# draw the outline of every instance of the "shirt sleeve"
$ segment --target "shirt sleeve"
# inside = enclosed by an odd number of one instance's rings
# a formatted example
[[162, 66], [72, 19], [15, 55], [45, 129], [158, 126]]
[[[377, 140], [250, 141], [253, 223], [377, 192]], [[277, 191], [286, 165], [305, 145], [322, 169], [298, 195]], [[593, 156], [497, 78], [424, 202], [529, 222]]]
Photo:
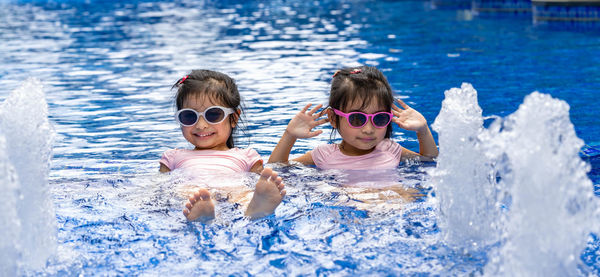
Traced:
[[323, 144], [314, 148], [311, 153], [312, 158], [314, 163], [316, 167], [321, 168], [325, 167], [326, 162], [326, 158], [328, 150], [328, 144]]
[[393, 156], [396, 160], [400, 161], [403, 147], [401, 145], [394, 141], [389, 139], [386, 139], [382, 144], [383, 148], [382, 150], [388, 153]]
[[165, 151], [162, 155], [161, 159], [158, 161], [162, 164], [166, 166], [170, 170], [174, 170], [175, 168], [175, 155], [176, 149], [172, 149]]
[[249, 148], [242, 152], [244, 152], [246, 163], [246, 171], [249, 172], [256, 163], [260, 161], [262, 164], [263, 160], [262, 159], [256, 150], [251, 148]]

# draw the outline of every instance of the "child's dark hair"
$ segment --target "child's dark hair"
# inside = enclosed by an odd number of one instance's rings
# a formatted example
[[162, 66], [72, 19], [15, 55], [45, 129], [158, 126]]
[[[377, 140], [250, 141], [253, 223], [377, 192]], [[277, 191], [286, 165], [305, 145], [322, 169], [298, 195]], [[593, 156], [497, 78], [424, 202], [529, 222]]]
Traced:
[[[226, 74], [209, 70], [193, 70], [190, 74], [180, 79], [174, 84], [172, 88], [178, 87], [175, 97], [175, 102], [177, 110], [182, 109], [184, 101], [190, 96], [207, 96], [227, 107], [235, 110], [238, 117], [238, 124], [234, 127], [226, 143], [227, 147], [234, 148], [233, 134], [236, 130], [241, 120], [240, 115], [237, 111], [242, 109], [241, 105], [241, 98], [234, 80]], [[229, 120], [232, 127], [235, 122], [235, 119], [231, 114]]]
[[[359, 66], [361, 67], [344, 68], [339, 70], [334, 74], [331, 86], [329, 101], [329, 106], [342, 111], [354, 101], [362, 101], [361, 109], [368, 107], [373, 101], [377, 101], [377, 105], [384, 107], [385, 111], [390, 111], [394, 102], [393, 92], [386, 78], [377, 68], [369, 66]], [[385, 138], [390, 138], [392, 133], [392, 124], [387, 126]], [[339, 126], [340, 116], [334, 115], [336, 126]]]

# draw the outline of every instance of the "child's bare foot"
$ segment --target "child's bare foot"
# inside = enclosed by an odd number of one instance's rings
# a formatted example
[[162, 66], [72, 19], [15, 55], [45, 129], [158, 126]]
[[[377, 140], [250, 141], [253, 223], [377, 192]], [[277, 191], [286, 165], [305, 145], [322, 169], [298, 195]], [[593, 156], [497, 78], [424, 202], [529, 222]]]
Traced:
[[183, 213], [186, 217], [188, 221], [202, 221], [204, 222], [212, 219], [215, 217], [214, 206], [213, 202], [211, 201], [210, 194], [208, 190], [202, 188], [200, 189], [190, 197], [188, 203], [186, 203]]
[[273, 172], [271, 168], [266, 168], [261, 172], [261, 176], [256, 185], [254, 193], [245, 213], [245, 215], [252, 219], [256, 219], [262, 217], [272, 214], [276, 208], [281, 202], [285, 194], [284, 185], [282, 182], [282, 178], [277, 176], [277, 173]]

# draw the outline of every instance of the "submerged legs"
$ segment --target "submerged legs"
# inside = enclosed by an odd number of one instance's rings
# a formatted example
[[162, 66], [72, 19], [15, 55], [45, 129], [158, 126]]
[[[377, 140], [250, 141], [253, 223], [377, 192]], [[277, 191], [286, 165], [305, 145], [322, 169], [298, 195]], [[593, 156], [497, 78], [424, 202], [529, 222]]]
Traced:
[[[256, 219], [272, 214], [276, 208], [281, 202], [286, 192], [281, 178], [271, 168], [266, 168], [261, 172], [261, 176], [255, 186], [255, 190], [245, 212], [245, 216]], [[191, 196], [185, 206], [183, 213], [186, 217], [188, 221], [200, 221], [205, 222], [215, 218], [214, 205], [211, 199], [210, 193], [207, 189], [201, 188]]]

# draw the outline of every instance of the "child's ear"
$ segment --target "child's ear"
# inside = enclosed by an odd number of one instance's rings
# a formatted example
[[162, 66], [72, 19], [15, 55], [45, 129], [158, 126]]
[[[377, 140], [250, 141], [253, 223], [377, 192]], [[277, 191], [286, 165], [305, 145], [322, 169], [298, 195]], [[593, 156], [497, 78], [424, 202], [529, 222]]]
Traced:
[[240, 118], [241, 111], [240, 109], [236, 109], [236, 111], [232, 114], [231, 127], [234, 128], [237, 126], [239, 118]]
[[335, 115], [334, 111], [330, 108], [328, 108], [327, 111], [327, 115], [329, 122], [334, 129], [337, 129], [337, 123], [335, 119]]

